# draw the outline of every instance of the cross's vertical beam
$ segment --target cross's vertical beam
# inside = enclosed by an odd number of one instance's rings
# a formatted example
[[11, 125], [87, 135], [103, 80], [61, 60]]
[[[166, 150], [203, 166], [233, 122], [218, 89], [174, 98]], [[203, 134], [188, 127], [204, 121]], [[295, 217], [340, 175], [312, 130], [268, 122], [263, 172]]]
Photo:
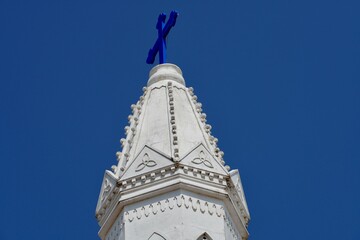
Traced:
[[158, 32], [159, 46], [159, 63], [162, 64], [166, 61], [166, 40], [164, 37], [163, 30], [164, 30], [166, 15], [163, 13], [159, 15], [157, 26]]

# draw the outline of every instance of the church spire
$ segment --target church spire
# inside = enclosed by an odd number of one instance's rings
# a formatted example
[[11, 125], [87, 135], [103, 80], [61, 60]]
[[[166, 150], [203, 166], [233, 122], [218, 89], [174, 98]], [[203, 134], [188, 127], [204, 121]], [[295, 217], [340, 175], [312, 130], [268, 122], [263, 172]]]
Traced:
[[131, 106], [132, 113], [129, 117], [129, 125], [125, 127], [126, 137], [121, 139], [122, 151], [117, 153], [118, 164], [113, 167], [113, 171], [106, 171], [103, 182], [96, 210], [96, 215], [101, 227], [99, 235], [102, 239], [180, 239], [196, 239], [200, 236], [208, 236], [208, 239], [248, 239], [247, 225], [250, 218], [238, 170], [230, 171], [230, 167], [225, 165], [222, 152], [217, 145], [217, 140], [211, 133], [212, 126], [207, 123], [206, 114], [202, 112], [202, 106], [194, 93], [194, 89], [186, 86], [181, 69], [175, 65], [166, 63], [155, 66], [150, 72], [147, 86], [143, 88], [144, 92], [137, 103]]
[[[147, 86], [144, 90], [144, 94], [136, 104], [132, 105], [133, 113], [129, 118], [129, 125], [125, 128], [127, 133], [126, 138], [121, 140], [123, 147], [123, 152], [119, 154], [119, 162], [115, 172], [117, 177], [128, 176], [132, 174], [137, 175], [140, 171], [133, 172], [129, 169], [138, 163], [134, 163], [141, 151], [146, 147], [158, 152], [167, 157], [173, 162], [184, 163], [183, 159], [197, 147], [203, 148], [198, 159], [190, 161], [188, 164], [208, 168], [218, 173], [227, 174], [227, 170], [224, 166], [223, 153], [217, 146], [217, 139], [211, 133], [211, 125], [206, 123], [206, 114], [202, 112], [201, 103], [197, 102], [197, 97], [194, 93], [192, 88], [187, 88], [181, 71], [176, 65], [170, 64], [162, 64], [156, 66], [151, 70]], [[156, 168], [155, 163], [151, 162], [153, 166], [144, 166], [149, 167]]]

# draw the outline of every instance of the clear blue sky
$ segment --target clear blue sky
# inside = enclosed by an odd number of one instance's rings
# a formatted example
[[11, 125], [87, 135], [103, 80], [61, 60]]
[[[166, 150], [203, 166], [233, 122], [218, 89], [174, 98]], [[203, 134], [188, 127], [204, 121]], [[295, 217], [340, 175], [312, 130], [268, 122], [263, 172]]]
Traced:
[[158, 14], [176, 9], [180, 12], [177, 24], [170, 34], [168, 41], [168, 60], [182, 68], [188, 86], [193, 86], [222, 149], [225, 153], [225, 160], [231, 167], [240, 169], [252, 219], [249, 230], [252, 240], [274, 239], [278, 240], [329, 239], [360, 240], [360, 27], [359, 1], [310, 0], [294, 1], [277, 0], [223, 1], [96, 1], [92, 0], [34, 1], [0, 0], [0, 171], [1, 240], [34, 239], [97, 239], [98, 228], [94, 213], [104, 171], [116, 162], [115, 152], [119, 150], [131, 104], [137, 102], [152, 66], [145, 64], [146, 56], [156, 37], [155, 25]]

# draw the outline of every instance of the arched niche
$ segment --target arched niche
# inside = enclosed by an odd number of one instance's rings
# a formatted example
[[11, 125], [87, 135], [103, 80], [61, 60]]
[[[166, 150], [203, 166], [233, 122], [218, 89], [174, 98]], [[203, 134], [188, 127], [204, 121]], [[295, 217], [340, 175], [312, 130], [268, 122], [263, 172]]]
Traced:
[[213, 240], [205, 231], [204, 233], [200, 235], [197, 239], [198, 240]]
[[166, 240], [164, 237], [159, 234], [155, 232], [147, 239], [150, 240]]

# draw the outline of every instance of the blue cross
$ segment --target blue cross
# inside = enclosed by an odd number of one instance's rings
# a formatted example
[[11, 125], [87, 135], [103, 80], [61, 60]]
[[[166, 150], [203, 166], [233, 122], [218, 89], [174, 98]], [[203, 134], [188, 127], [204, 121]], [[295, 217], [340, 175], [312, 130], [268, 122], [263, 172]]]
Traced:
[[166, 24], [165, 25], [166, 14], [162, 13], [159, 15], [158, 20], [156, 27], [158, 31], [158, 38], [155, 43], [153, 47], [149, 51], [148, 56], [146, 62], [149, 64], [153, 64], [156, 56], [157, 52], [159, 52], [159, 63], [162, 64], [167, 61], [166, 60], [166, 38], [172, 27], [175, 26], [178, 14], [176, 11], [172, 11], [168, 20]]

